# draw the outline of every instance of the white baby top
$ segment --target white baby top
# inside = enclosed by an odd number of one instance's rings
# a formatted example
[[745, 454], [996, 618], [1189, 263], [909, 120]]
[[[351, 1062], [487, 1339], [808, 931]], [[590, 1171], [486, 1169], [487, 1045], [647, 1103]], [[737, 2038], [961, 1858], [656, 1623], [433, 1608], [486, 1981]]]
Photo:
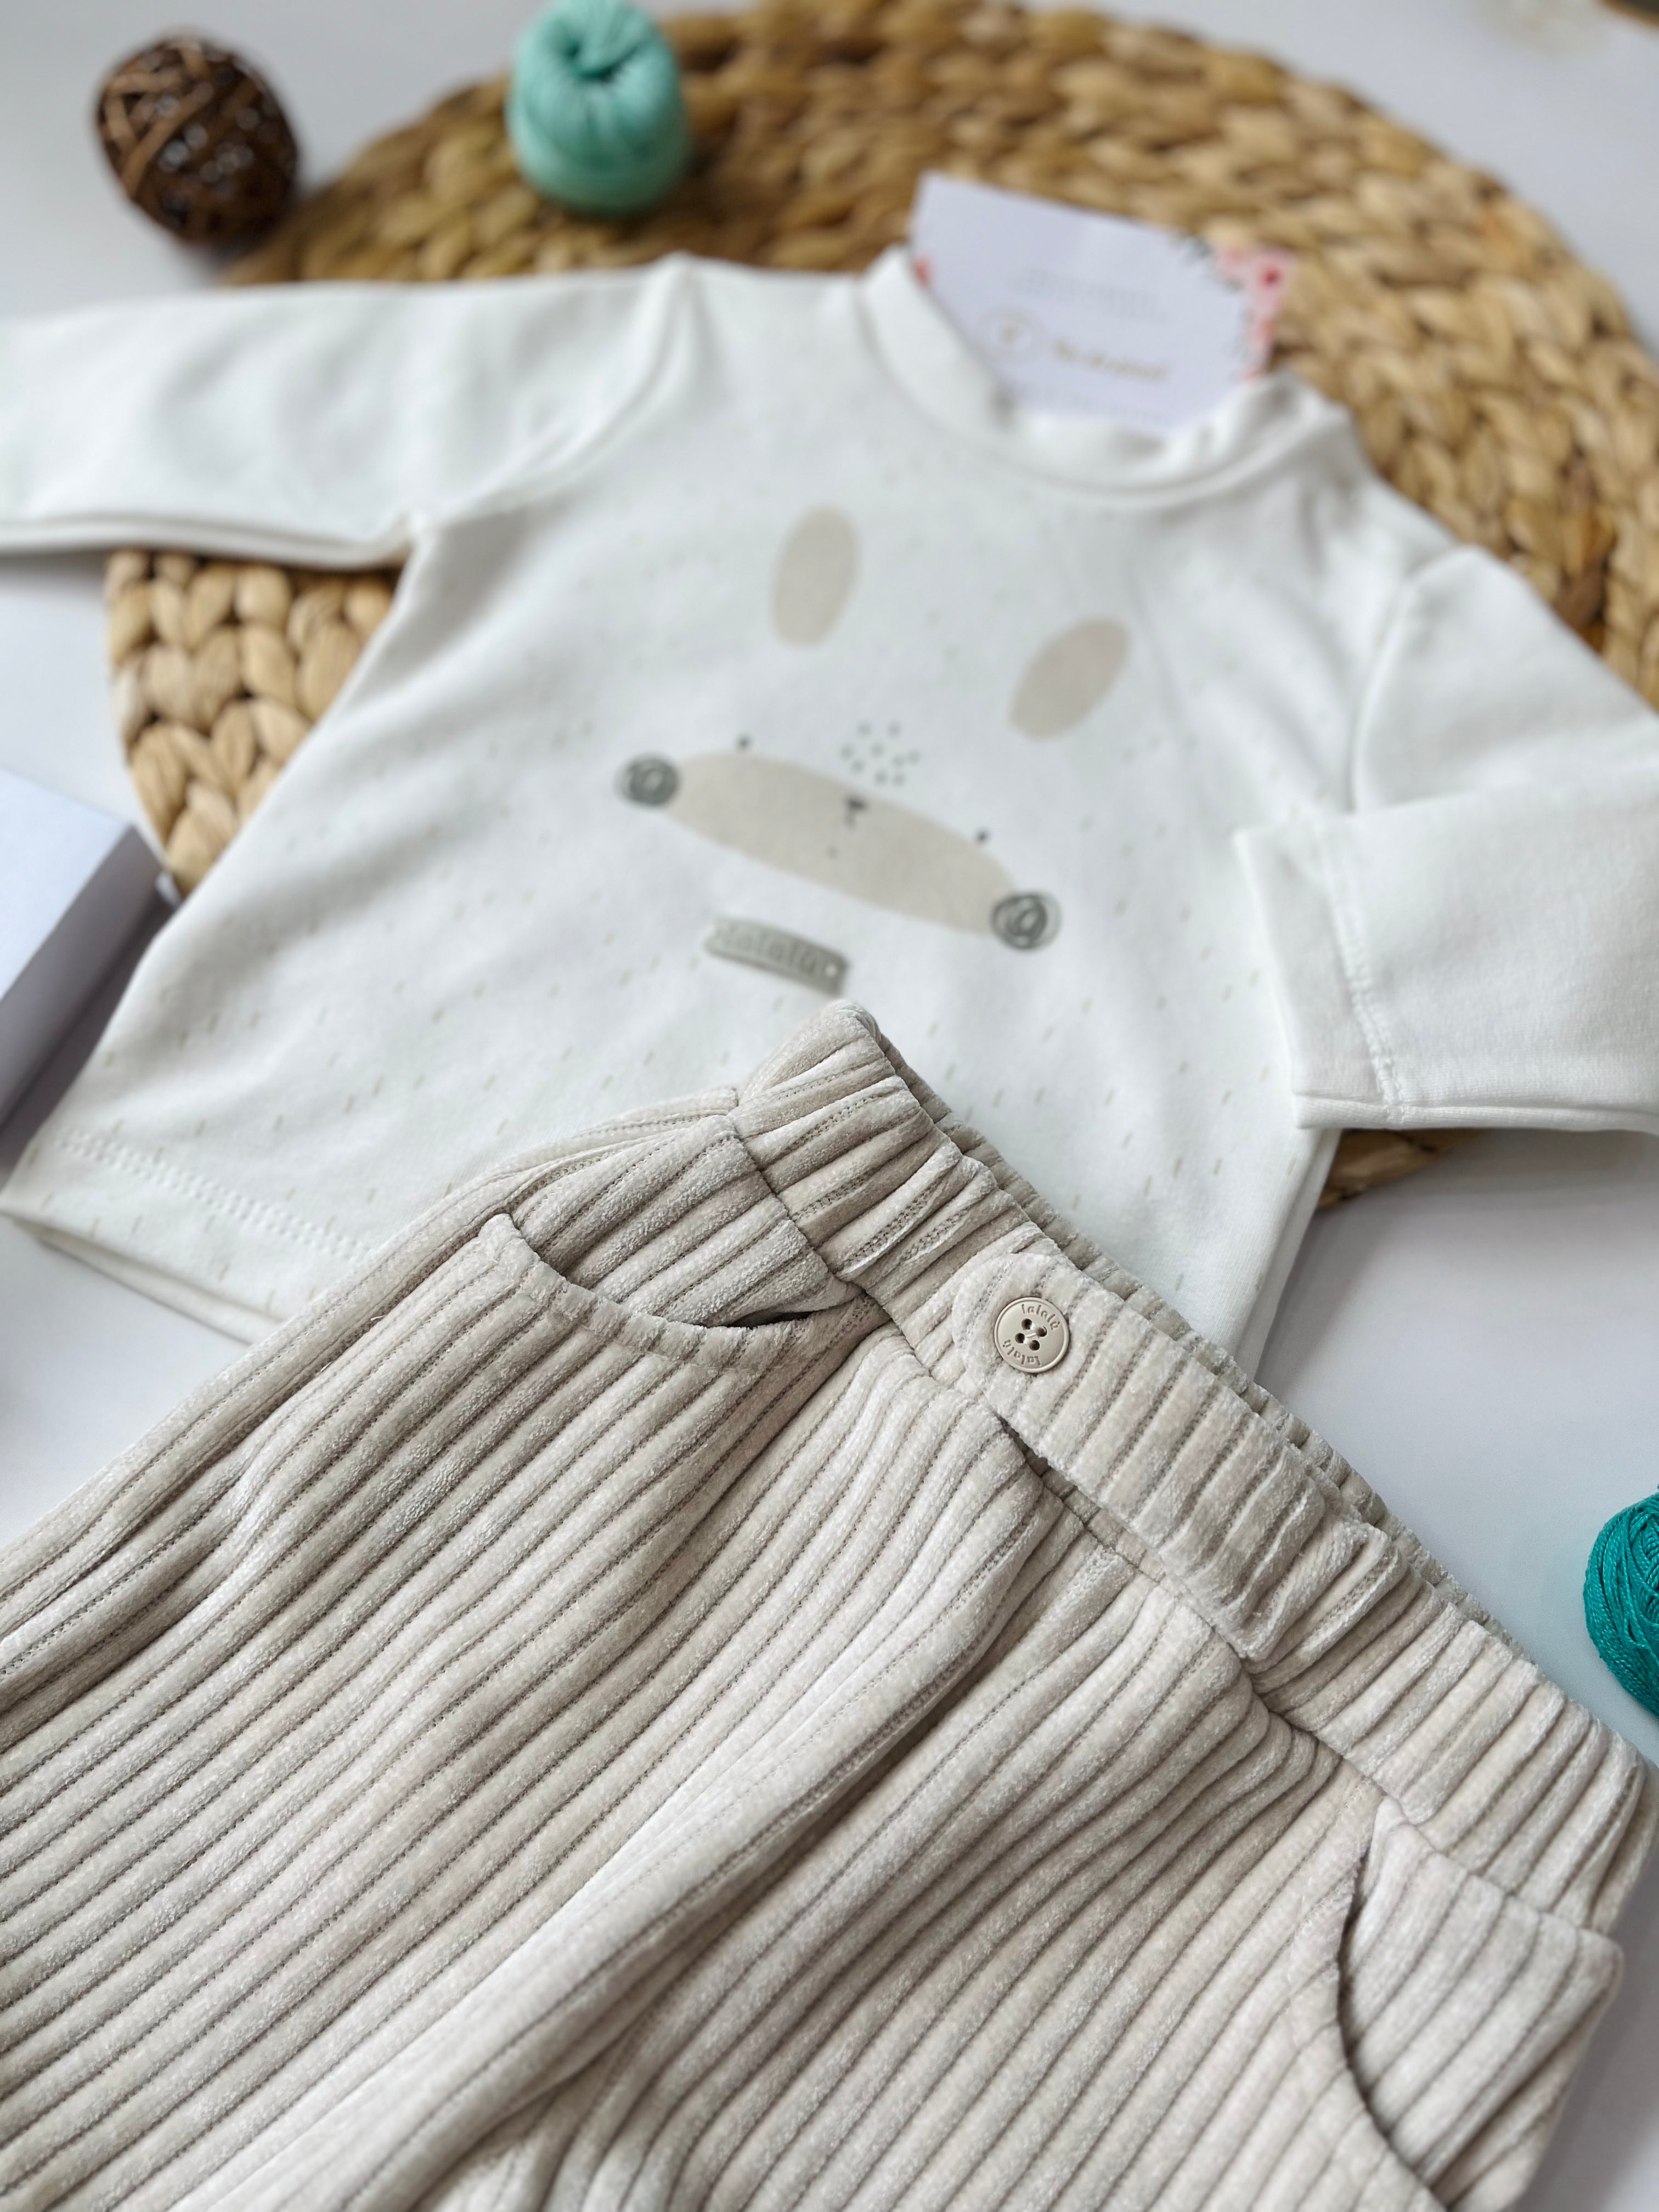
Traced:
[[30, 1148], [7, 1194], [11, 1212], [132, 1281], [250, 1335], [293, 1310], [453, 1185], [506, 1154], [749, 1067], [842, 985], [1013, 1161], [1211, 1337], [1255, 1355], [1340, 1126], [1519, 1123], [1659, 1129], [1659, 723], [1513, 576], [1446, 536], [1376, 479], [1343, 413], [1285, 375], [1244, 387], [1210, 419], [1166, 439], [1007, 404], [895, 253], [862, 281], [784, 276], [679, 259], [644, 271], [450, 288], [310, 287], [123, 307], [0, 331], [0, 546], [150, 544], [345, 565], [410, 552], [394, 608], [329, 715], [224, 860], [152, 947], [99, 1052]]

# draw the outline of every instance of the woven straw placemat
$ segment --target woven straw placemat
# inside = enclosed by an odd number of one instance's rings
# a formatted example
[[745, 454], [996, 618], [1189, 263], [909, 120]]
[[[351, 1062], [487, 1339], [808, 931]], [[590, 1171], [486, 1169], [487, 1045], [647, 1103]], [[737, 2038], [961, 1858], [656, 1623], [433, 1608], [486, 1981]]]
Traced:
[[[1578, 263], [1544, 221], [1504, 190], [1337, 88], [1309, 82], [1262, 58], [1085, 12], [1031, 14], [961, 0], [840, 0], [669, 19], [700, 157], [689, 179], [650, 216], [617, 224], [574, 217], [541, 200], [518, 176], [503, 126], [501, 79], [456, 94], [416, 123], [375, 143], [230, 273], [234, 282], [462, 279], [639, 263], [675, 249], [796, 270], [858, 270], [902, 234], [918, 175], [932, 167], [1194, 233], [1218, 246], [1273, 245], [1296, 256], [1276, 356], [1352, 410], [1375, 465], [1456, 533], [1508, 561], [1629, 680], [1659, 704], [1659, 370], [1635, 343], [1612, 288]], [[126, 550], [109, 562], [110, 637], [118, 718], [135, 782], [182, 890], [201, 880], [334, 696], [390, 601], [393, 574], [337, 577]], [[1411, 1171], [1457, 1139], [1366, 1133], [1344, 1139], [1326, 1201]]]

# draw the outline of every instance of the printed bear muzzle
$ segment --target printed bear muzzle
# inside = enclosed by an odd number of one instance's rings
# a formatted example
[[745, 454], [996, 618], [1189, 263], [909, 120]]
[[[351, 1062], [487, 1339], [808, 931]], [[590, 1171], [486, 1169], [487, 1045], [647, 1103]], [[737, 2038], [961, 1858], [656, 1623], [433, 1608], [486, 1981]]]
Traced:
[[620, 794], [635, 804], [659, 809], [687, 829], [763, 863], [893, 912], [973, 933], [993, 934], [1016, 950], [1034, 951], [1054, 940], [1060, 923], [1059, 903], [1046, 892], [1021, 890], [1000, 862], [981, 846], [913, 810], [812, 770], [749, 752], [699, 755], [678, 763], [659, 756], [639, 756], [623, 766], [617, 781]]

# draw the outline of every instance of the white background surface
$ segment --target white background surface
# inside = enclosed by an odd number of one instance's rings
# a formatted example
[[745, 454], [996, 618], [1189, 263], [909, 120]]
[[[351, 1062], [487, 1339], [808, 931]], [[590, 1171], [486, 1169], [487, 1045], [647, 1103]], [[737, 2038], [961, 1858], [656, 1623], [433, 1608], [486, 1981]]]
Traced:
[[[1326, 1432], [1565, 1686], [1659, 1759], [1659, 1724], [1620, 1690], [1589, 1645], [1579, 1603], [1583, 1560], [1600, 1522], [1659, 1481], [1659, 1139], [1514, 1134], [1481, 1138], [1420, 1179], [1321, 1218], [1309, 1235], [1261, 1365], [1264, 1381]], [[1650, 347], [1659, 337], [1659, 32], [1586, 6], [1572, 34], [1551, 41], [1525, 31], [1547, 0], [1127, 0], [1118, 13], [1169, 21], [1340, 81], [1521, 191], [1620, 288]], [[186, 288], [212, 275], [122, 205], [90, 137], [90, 100], [104, 68], [163, 27], [158, 0], [62, 0], [8, 12], [8, 64], [0, 82], [0, 312], [30, 312]], [[229, 1342], [0, 1224], [0, 1540], [28, 1524], [236, 1353]], [[407, 0], [394, 12], [362, 0], [212, 0], [191, 15], [268, 68], [301, 136], [313, 179], [329, 173], [368, 136], [411, 116], [448, 88], [502, 66], [532, 0]], [[98, 562], [76, 558], [0, 566], [0, 763], [137, 819], [105, 700]], [[1627, 1982], [1598, 2038], [1528, 2212], [1653, 2212], [1659, 2204], [1659, 1873], [1652, 1873], [1625, 1922]]]

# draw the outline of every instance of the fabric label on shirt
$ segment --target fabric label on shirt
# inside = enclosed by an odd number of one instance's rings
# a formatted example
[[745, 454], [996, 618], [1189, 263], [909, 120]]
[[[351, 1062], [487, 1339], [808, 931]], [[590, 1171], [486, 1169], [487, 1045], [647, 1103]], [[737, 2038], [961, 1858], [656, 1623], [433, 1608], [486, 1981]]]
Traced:
[[723, 915], [714, 919], [704, 940], [705, 950], [720, 957], [746, 963], [835, 996], [843, 989], [848, 964], [844, 955], [766, 923]]
[[1199, 239], [931, 172], [923, 177], [910, 221], [913, 264], [939, 306], [1012, 397], [1043, 409], [1103, 414], [1152, 433], [1172, 430], [1210, 410], [1235, 385], [1266, 367], [1291, 259], [1273, 250], [1213, 251]]

